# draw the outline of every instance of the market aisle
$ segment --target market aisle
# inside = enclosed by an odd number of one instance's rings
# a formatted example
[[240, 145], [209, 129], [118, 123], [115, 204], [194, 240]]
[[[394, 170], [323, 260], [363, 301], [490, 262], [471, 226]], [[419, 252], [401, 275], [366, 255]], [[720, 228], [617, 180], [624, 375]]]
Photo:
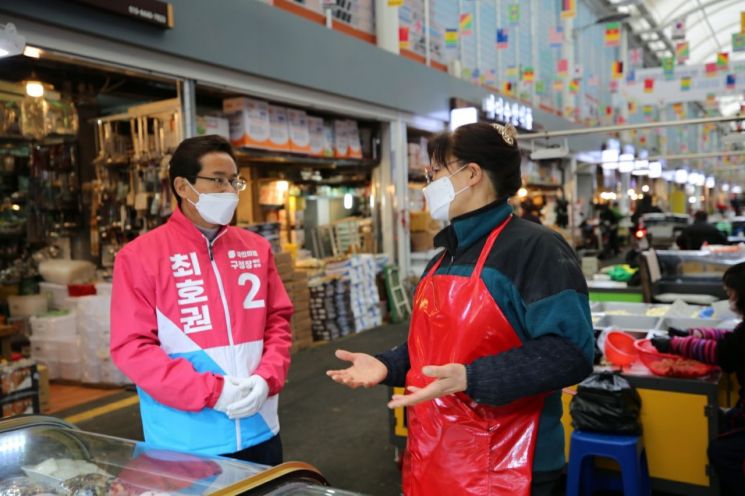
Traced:
[[[325, 370], [342, 364], [333, 355], [334, 350], [340, 347], [354, 351], [374, 353], [383, 351], [406, 340], [407, 325], [390, 325], [338, 340], [333, 343], [306, 350], [294, 355], [287, 385], [280, 398], [280, 419], [286, 460], [302, 460], [317, 466], [333, 485], [340, 488], [359, 491], [372, 496], [396, 496], [400, 494], [400, 473], [394, 461], [394, 450], [389, 441], [389, 414], [385, 405], [387, 401], [387, 388], [381, 387], [368, 390], [350, 390], [334, 383], [325, 376]], [[53, 414], [71, 420], [84, 430], [136, 440], [143, 439], [137, 397], [131, 392], [122, 392], [81, 406]]]

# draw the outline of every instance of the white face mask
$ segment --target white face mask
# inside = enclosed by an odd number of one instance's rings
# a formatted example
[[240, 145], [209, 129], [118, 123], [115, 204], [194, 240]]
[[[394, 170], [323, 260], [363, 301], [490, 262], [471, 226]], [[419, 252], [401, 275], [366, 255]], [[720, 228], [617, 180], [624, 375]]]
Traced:
[[236, 193], [201, 193], [194, 188], [189, 182], [188, 184], [199, 196], [199, 200], [195, 203], [190, 200], [187, 200], [194, 205], [200, 215], [205, 221], [222, 226], [229, 224], [232, 219], [240, 199]]
[[446, 222], [450, 220], [449, 215], [449, 209], [451, 204], [455, 197], [470, 187], [468, 186], [456, 192], [450, 178], [466, 168], [466, 165], [448, 176], [438, 179], [423, 188], [423, 192], [427, 201], [429, 212], [433, 219]]

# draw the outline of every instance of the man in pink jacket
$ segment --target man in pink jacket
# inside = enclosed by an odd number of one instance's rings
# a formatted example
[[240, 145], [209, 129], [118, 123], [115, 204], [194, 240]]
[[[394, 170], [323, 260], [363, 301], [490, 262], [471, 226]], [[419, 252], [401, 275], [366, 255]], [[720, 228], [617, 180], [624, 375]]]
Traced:
[[166, 224], [128, 243], [118, 254], [115, 261], [111, 315], [111, 353], [116, 364], [138, 387], [145, 441], [152, 446], [207, 455], [224, 455], [268, 465], [282, 463], [282, 450], [277, 412], [278, 395], [285, 382], [290, 360], [292, 305], [279, 277], [269, 243], [263, 237], [230, 225], [238, 202], [238, 192], [244, 190], [247, 183], [239, 177], [231, 145], [219, 136], [205, 136], [184, 140], [174, 153], [170, 166], [170, 182], [180, 206]]

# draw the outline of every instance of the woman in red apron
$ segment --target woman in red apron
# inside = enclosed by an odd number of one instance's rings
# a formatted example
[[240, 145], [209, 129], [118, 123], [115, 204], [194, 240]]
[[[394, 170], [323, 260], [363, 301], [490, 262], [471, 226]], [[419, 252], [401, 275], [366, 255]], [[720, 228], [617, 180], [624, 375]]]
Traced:
[[434, 239], [445, 250], [431, 262], [417, 288], [407, 343], [377, 357], [339, 350], [336, 357], [352, 363], [349, 368], [327, 373], [333, 380], [354, 387], [382, 384], [407, 387], [407, 395], [394, 395], [388, 407], [407, 406], [409, 436], [404, 465], [403, 489], [406, 496], [463, 495], [555, 495], [564, 463], [560, 388], [579, 382], [592, 371], [593, 340], [586, 285], [574, 253], [559, 236], [544, 227], [513, 217], [507, 200], [520, 186], [520, 154], [512, 126], [471, 124], [434, 138], [430, 144], [429, 184], [424, 190], [432, 218], [452, 223]]

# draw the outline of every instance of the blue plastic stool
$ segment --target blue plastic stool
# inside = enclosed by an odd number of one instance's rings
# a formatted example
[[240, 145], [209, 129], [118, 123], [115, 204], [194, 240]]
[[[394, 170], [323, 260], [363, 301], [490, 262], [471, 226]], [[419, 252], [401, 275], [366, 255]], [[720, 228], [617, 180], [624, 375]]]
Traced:
[[[571, 437], [566, 496], [574, 496], [591, 495], [595, 489], [609, 489], [622, 490], [625, 496], [651, 496], [651, 488], [646, 456], [642, 438], [638, 436], [617, 435], [574, 431]], [[616, 483], [613, 487], [602, 487], [594, 469], [594, 456], [610, 458], [618, 462], [621, 468], [621, 484]]]

